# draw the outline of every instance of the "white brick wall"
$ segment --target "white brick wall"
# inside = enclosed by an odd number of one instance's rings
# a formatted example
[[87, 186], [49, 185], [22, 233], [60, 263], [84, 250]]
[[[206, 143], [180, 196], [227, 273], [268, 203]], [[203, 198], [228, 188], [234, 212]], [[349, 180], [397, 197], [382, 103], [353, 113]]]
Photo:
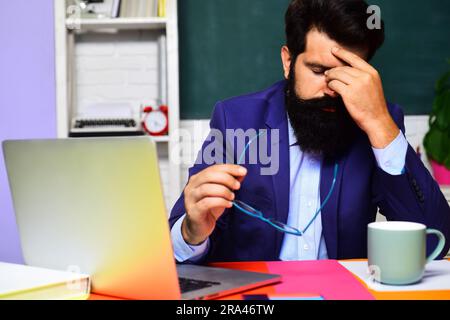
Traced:
[[[156, 59], [151, 59], [146, 55], [130, 56], [132, 55], [120, 56], [121, 55], [114, 57], [114, 69], [120, 70], [124, 69], [129, 70], [154, 69], [155, 71], [158, 67]], [[110, 70], [111, 66], [111, 62], [110, 59], [102, 59], [98, 56], [94, 54], [90, 55], [77, 55], [77, 65], [78, 69], [83, 68], [90, 70]], [[80, 48], [80, 45], [77, 46]]]
[[[121, 85], [126, 83], [126, 78], [127, 74], [123, 71], [99, 70], [94, 70], [84, 69], [77, 75], [77, 83], [80, 88], [86, 87], [95, 88], [96, 86], [111, 85]], [[84, 94], [87, 91], [83, 91]]]
[[141, 104], [156, 101], [159, 97], [159, 70], [158, 33], [150, 31], [121, 31], [117, 34], [107, 33], [88, 33], [77, 36], [75, 51], [76, 73], [75, 105], [79, 111], [85, 111], [89, 105], [105, 102], [124, 102], [131, 103], [134, 112], [138, 112]]
[[110, 102], [123, 102], [125, 101], [133, 106], [133, 111], [139, 111], [140, 104], [147, 101], [153, 101], [158, 98], [158, 84], [138, 85], [115, 84], [117, 85], [106, 84], [102, 85], [79, 85], [77, 92], [78, 110], [84, 110], [88, 109], [89, 105], [96, 103]]
[[408, 141], [415, 150], [420, 149], [421, 154], [421, 158], [427, 168], [431, 171], [431, 167], [427, 158], [425, 152], [423, 145], [423, 140], [425, 136], [429, 129], [429, 116], [406, 116], [405, 119], [406, 137]]

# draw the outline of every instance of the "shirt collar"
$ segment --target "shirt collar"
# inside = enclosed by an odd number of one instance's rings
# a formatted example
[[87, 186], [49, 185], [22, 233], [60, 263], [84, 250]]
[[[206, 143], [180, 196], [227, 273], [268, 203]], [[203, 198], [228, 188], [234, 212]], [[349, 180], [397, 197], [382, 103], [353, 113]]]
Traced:
[[290, 147], [298, 145], [297, 144], [297, 139], [295, 135], [294, 129], [292, 127], [289, 118], [288, 120], [288, 127], [289, 141], [289, 145]]

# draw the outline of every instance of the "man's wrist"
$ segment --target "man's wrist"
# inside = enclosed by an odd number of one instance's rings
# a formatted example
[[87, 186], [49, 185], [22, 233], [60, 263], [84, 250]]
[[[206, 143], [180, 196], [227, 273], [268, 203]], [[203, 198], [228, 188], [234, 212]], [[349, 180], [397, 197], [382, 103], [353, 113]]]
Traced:
[[209, 238], [203, 243], [199, 246], [194, 246], [187, 244], [182, 235], [181, 228], [182, 224], [186, 217], [186, 213], [178, 219], [172, 227], [171, 232], [171, 236], [173, 244], [174, 255], [177, 261], [181, 263], [188, 261], [192, 263], [199, 262], [207, 253], [209, 249]]
[[207, 238], [203, 239], [194, 236], [191, 231], [189, 227], [190, 221], [188, 216], [186, 214], [186, 216], [181, 226], [181, 233], [184, 240], [188, 245], [194, 246], [198, 246], [205, 242]]
[[372, 122], [368, 127], [366, 132], [373, 148], [379, 149], [383, 149], [390, 145], [398, 136], [400, 132], [400, 130], [390, 115], [386, 116], [378, 119]]
[[401, 175], [405, 173], [406, 156], [409, 145], [405, 137], [401, 131], [398, 135], [390, 145], [383, 149], [372, 148], [378, 167], [382, 169], [384, 172], [394, 176]]

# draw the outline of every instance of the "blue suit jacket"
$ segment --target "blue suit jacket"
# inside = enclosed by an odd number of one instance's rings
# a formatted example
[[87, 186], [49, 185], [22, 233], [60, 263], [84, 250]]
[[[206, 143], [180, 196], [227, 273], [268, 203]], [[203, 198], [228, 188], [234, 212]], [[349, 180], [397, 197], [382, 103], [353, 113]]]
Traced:
[[[449, 250], [450, 232], [450, 208], [438, 186], [410, 145], [406, 157], [406, 172], [399, 176], [391, 176], [378, 167], [369, 141], [365, 133], [361, 131], [348, 153], [338, 159], [325, 159], [323, 162], [320, 185], [320, 193], [322, 202], [331, 188], [335, 161], [339, 164], [339, 172], [334, 192], [321, 214], [324, 235], [329, 259], [367, 258], [367, 224], [375, 220], [378, 206], [388, 220], [419, 222], [443, 232], [448, 240], [441, 257]], [[289, 207], [289, 184], [290, 174], [287, 115], [285, 110], [284, 89], [287, 82], [281, 81], [264, 91], [234, 98], [220, 102], [216, 105], [211, 121], [211, 128], [218, 129], [225, 133], [225, 129], [279, 129], [280, 135], [279, 149], [280, 155], [280, 164], [278, 173], [273, 176], [260, 176], [260, 165], [247, 165], [248, 173], [240, 190], [235, 194], [237, 198], [259, 209], [267, 216], [286, 223]], [[231, 208], [227, 210], [217, 222], [216, 228], [210, 238], [210, 249], [203, 262], [226, 261], [271, 261], [278, 260], [284, 235], [261, 221]], [[185, 213], [183, 194], [171, 210], [170, 227]], [[404, 132], [403, 111], [396, 105], [389, 104], [389, 111], [400, 129]], [[189, 177], [205, 169], [208, 165], [200, 164], [189, 169]], [[429, 237], [427, 248], [428, 254], [436, 247], [437, 239]], [[210, 143], [205, 141], [201, 151]], [[238, 156], [234, 154], [235, 164]]]

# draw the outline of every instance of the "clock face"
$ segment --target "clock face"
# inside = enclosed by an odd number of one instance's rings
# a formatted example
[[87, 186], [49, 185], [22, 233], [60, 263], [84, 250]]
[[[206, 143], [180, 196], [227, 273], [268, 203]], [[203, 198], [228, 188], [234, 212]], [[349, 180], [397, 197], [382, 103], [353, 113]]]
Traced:
[[168, 126], [168, 120], [165, 114], [162, 112], [158, 110], [159, 111], [154, 111], [147, 114], [145, 118], [144, 123], [146, 128], [149, 132], [151, 134], [159, 134], [166, 130]]

